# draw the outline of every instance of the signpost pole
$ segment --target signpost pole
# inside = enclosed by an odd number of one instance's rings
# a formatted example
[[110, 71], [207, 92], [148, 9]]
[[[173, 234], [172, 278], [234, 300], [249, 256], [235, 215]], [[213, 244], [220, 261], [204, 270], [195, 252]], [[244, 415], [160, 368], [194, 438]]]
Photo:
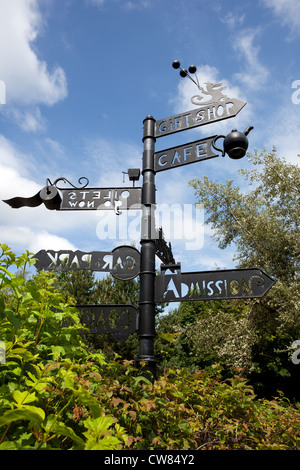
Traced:
[[153, 374], [153, 380], [156, 376], [156, 361], [154, 355], [155, 317], [155, 301], [154, 297], [155, 281], [155, 255], [156, 249], [154, 237], [155, 229], [154, 213], [155, 203], [155, 181], [154, 158], [155, 142], [154, 131], [155, 121], [153, 117], [149, 115], [144, 120], [143, 142], [144, 144], [142, 176], [143, 174], [142, 201], [143, 205], [141, 223], [141, 252], [139, 314], [139, 355], [136, 362], [146, 361], [147, 363], [145, 370]]

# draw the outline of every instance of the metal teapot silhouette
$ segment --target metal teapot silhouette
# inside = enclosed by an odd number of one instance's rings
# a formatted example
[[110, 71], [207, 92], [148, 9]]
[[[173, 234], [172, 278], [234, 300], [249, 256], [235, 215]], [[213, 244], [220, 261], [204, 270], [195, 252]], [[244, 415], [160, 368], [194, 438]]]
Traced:
[[[212, 146], [217, 150], [222, 152], [222, 156], [224, 157], [226, 152], [230, 158], [235, 159], [239, 159], [244, 157], [248, 148], [248, 140], [247, 136], [254, 127], [250, 125], [244, 132], [240, 132], [235, 129], [230, 133], [226, 136], [222, 135], [218, 135], [214, 140]], [[224, 138], [223, 149], [216, 147], [215, 143], [218, 138]]]

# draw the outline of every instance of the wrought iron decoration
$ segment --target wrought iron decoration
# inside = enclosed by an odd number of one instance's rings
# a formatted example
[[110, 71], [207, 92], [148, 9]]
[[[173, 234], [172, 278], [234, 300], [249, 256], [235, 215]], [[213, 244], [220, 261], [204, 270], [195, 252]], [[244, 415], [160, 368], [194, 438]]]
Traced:
[[158, 232], [159, 236], [159, 238], [155, 240], [156, 254], [159, 258], [164, 264], [164, 265], [175, 264], [175, 262], [172, 251], [171, 243], [167, 244], [163, 236], [163, 232], [161, 227]]
[[[18, 208], [26, 206], [31, 207], [36, 207], [44, 203], [47, 209], [54, 210], [59, 209], [62, 200], [60, 194], [58, 190], [63, 188], [57, 188], [57, 182], [62, 181], [65, 183], [69, 183], [73, 188], [78, 189], [82, 189], [86, 187], [89, 182], [88, 178], [84, 177], [79, 178], [78, 183], [82, 186], [77, 187], [71, 183], [64, 177], [57, 178], [52, 184], [48, 177], [46, 181], [46, 186], [36, 194], [30, 197], [16, 197], [6, 200], [2, 201], [14, 208]], [[83, 180], [85, 180], [85, 184], [80, 183]]]
[[[210, 82], [205, 83], [206, 89], [200, 85], [196, 76], [196, 80], [193, 79], [186, 69], [181, 69], [179, 61], [175, 60], [172, 65], [176, 69], [180, 68], [180, 76], [187, 77], [197, 86], [202, 95], [194, 95], [191, 99], [191, 104], [198, 106], [197, 108], [180, 114], [165, 118], [156, 121], [155, 126], [155, 137], [157, 138], [177, 132], [204, 125], [236, 116], [247, 103], [236, 98], [229, 97], [222, 92], [227, 88], [223, 86], [221, 82], [214, 83]], [[193, 74], [197, 71], [196, 66], [192, 65], [188, 70]], [[209, 97], [206, 101], [204, 97]]]

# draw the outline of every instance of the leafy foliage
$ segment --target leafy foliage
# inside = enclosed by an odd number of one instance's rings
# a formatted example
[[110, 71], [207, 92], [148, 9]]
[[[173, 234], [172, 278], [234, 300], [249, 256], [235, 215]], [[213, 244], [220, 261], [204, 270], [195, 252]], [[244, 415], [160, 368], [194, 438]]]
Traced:
[[[252, 389], [245, 380], [236, 376], [227, 381], [220, 378], [221, 369], [213, 366], [210, 372], [199, 370], [192, 373], [183, 368], [167, 369], [153, 385], [135, 369], [131, 361], [120, 362], [118, 356], [111, 361], [105, 360], [102, 352], [96, 352], [85, 343], [78, 332], [81, 328], [77, 310], [69, 304], [65, 296], [55, 290], [55, 275], [41, 272], [29, 279], [23, 276], [27, 266], [33, 264], [28, 252], [18, 257], [5, 245], [1, 245], [2, 253], [0, 257], [0, 339], [6, 343], [6, 362], [0, 365], [0, 450], [36, 449], [81, 450], [160, 449], [172, 450], [197, 449], [300, 449], [299, 405], [293, 406], [282, 396], [271, 401], [257, 400]], [[173, 347], [177, 340], [176, 335], [163, 332], [161, 340]], [[21, 269], [20, 274], [15, 274], [16, 269]]]
[[[0, 336], [6, 347], [6, 361], [0, 368], [1, 413], [0, 426], [4, 430], [1, 439], [1, 449], [20, 448], [52, 448], [59, 447], [57, 438], [64, 436], [76, 443], [78, 448], [115, 448], [120, 441], [117, 437], [118, 432], [107, 432], [110, 427], [116, 428], [111, 417], [101, 417], [101, 408], [89, 395], [83, 387], [77, 386], [82, 374], [88, 370], [92, 375], [97, 369], [97, 364], [105, 364], [103, 355], [99, 353], [93, 354], [88, 352], [78, 332], [82, 326], [79, 322], [78, 311], [66, 302], [63, 295], [56, 292], [53, 286], [55, 278], [53, 274], [41, 272], [32, 279], [26, 281], [24, 277], [16, 274], [8, 268], [24, 266], [23, 271], [33, 263], [28, 252], [17, 258], [6, 245], [1, 245], [2, 251], [0, 271], [1, 286], [0, 317]], [[83, 438], [78, 436], [69, 423], [73, 424], [72, 412], [78, 400], [89, 408], [90, 412], [83, 424]], [[72, 326], [64, 327], [66, 318]], [[89, 417], [99, 420], [91, 424]], [[28, 423], [30, 433], [26, 432], [27, 427], [24, 423]]]
[[208, 215], [206, 223], [211, 225], [215, 232], [215, 239], [219, 242], [219, 246], [223, 249], [235, 242], [237, 249], [236, 259], [240, 267], [250, 267], [255, 266], [265, 269], [268, 274], [284, 281], [294, 281], [299, 272], [299, 255], [300, 251], [299, 232], [300, 208], [299, 200], [300, 176], [299, 167], [288, 163], [277, 156], [274, 148], [274, 153], [261, 152], [261, 154], [247, 155], [253, 166], [250, 170], [242, 169], [238, 171], [254, 189], [248, 193], [242, 192], [239, 187], [233, 187], [233, 180], [227, 180], [226, 185], [210, 180], [205, 176], [201, 179], [193, 179], [189, 184], [194, 188], [198, 202], [203, 204]]
[[[201, 360], [206, 349], [214, 351], [212, 360], [221, 362], [227, 369], [233, 367], [243, 367], [245, 376], [251, 379], [257, 391], [272, 396], [279, 388], [291, 397], [299, 399], [299, 370], [291, 361], [291, 344], [300, 338], [299, 260], [300, 248], [299, 228], [300, 212], [299, 196], [300, 174], [298, 166], [289, 164], [284, 160], [278, 157], [275, 150], [271, 153], [264, 152], [247, 155], [253, 166], [250, 170], [243, 169], [239, 171], [245, 178], [252, 189], [246, 193], [229, 180], [225, 184], [210, 180], [205, 176], [201, 179], [194, 179], [189, 183], [195, 190], [197, 201], [204, 205], [207, 214], [206, 221], [214, 231], [214, 237], [222, 250], [234, 242], [236, 249], [236, 260], [239, 268], [258, 267], [276, 279], [276, 283], [264, 298], [245, 302], [246, 309], [240, 305], [241, 316], [236, 317], [234, 303], [232, 315], [228, 311], [226, 302], [221, 302], [219, 314], [202, 315], [200, 306], [196, 323], [192, 322], [189, 329], [185, 334], [192, 346], [191, 351]], [[186, 311], [186, 307], [180, 306], [180, 312]]]
[[191, 372], [203, 368], [210, 370], [211, 364], [220, 363], [228, 370], [232, 369], [234, 374], [237, 367], [244, 371], [251, 367], [251, 360], [249, 363], [249, 349], [253, 340], [246, 314], [248, 307], [244, 301], [235, 300], [226, 301], [217, 300], [201, 302], [184, 302], [175, 310], [159, 320], [159, 337], [166, 331], [177, 335], [177, 340], [174, 344], [173, 351], [168, 353], [167, 364], [172, 367], [177, 366], [188, 367]]

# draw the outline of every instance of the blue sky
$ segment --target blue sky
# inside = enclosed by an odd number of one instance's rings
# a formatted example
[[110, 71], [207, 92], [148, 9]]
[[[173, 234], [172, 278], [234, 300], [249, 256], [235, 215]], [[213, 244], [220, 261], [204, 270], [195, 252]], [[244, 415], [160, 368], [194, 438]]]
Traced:
[[[198, 92], [191, 80], [181, 78], [171, 65], [175, 58], [185, 67], [195, 63], [199, 82], [220, 81], [227, 87], [228, 96], [245, 100], [247, 104], [235, 118], [157, 139], [156, 150], [162, 150], [216, 134], [226, 134], [236, 127], [242, 131], [251, 124], [255, 127], [249, 136], [249, 150], [277, 147], [279, 155], [298, 165], [300, 149], [300, 69], [299, 65], [300, 35], [300, 0], [133, 0], [0, 0], [0, 83], [5, 84], [6, 93], [0, 91], [0, 165], [1, 171], [0, 200], [16, 196], [30, 197], [45, 186], [46, 177], [52, 181], [63, 176], [75, 184], [82, 175], [90, 179], [90, 187], [114, 187], [131, 185], [127, 179], [123, 184], [123, 170], [142, 166], [142, 130], [144, 118], [150, 113], [156, 120], [192, 109], [190, 97]], [[0, 239], [18, 253], [28, 250], [35, 253], [41, 249], [79, 249], [85, 251], [109, 251], [122, 244], [139, 243], [139, 213], [116, 215], [109, 211], [62, 212], [48, 210], [44, 207], [14, 209], [0, 202]], [[182, 272], [234, 267], [234, 246], [222, 252], [212, 240], [212, 229], [203, 226], [204, 213], [190, 210], [195, 201], [193, 189], [187, 185], [191, 178], [206, 175], [221, 182], [231, 179], [245, 191], [249, 190], [237, 172], [240, 167], [251, 167], [246, 158], [236, 161], [220, 157], [156, 174], [158, 207], [165, 203], [175, 211], [175, 228], [168, 232], [176, 261], [181, 262]], [[105, 236], [106, 225], [112, 233]]]

